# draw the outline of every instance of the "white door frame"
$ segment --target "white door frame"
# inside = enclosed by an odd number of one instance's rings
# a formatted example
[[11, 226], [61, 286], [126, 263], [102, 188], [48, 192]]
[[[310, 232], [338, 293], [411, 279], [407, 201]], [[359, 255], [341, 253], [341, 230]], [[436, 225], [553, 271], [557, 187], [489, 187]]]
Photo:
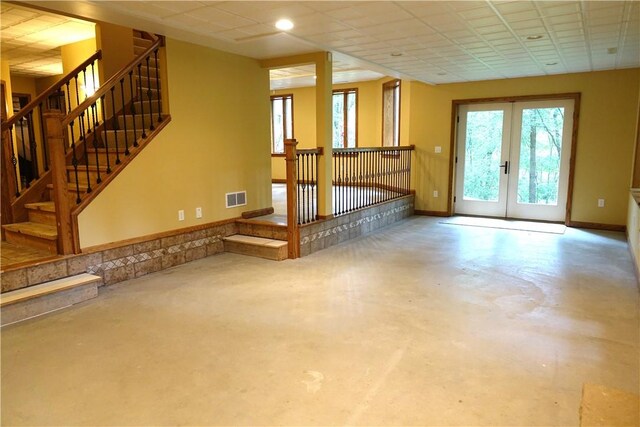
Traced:
[[569, 160], [569, 170], [565, 218], [564, 223], [568, 226], [572, 225], [571, 215], [573, 195], [575, 168], [575, 159], [576, 155], [580, 108], [581, 93], [562, 93], [560, 94], [551, 94], [485, 98], [457, 99], [452, 100], [451, 118], [450, 149], [451, 156], [449, 160], [449, 177], [448, 200], [448, 207], [445, 215], [450, 216], [454, 215], [455, 183], [456, 166], [455, 161], [458, 155], [457, 151], [458, 111], [460, 106], [466, 104], [498, 103], [503, 102], [510, 102], [570, 99], [574, 100], [573, 121], [573, 127], [571, 131], [571, 152]]

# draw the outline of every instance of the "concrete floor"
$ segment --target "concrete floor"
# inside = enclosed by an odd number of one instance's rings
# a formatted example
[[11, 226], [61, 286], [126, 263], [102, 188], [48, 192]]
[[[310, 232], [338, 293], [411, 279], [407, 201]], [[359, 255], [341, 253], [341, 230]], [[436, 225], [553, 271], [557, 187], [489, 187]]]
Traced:
[[593, 383], [637, 393], [639, 386], [639, 292], [623, 234], [569, 230], [563, 235], [440, 224], [437, 218], [415, 217], [369, 236], [293, 261], [277, 262], [231, 254], [218, 255], [103, 289], [100, 297], [80, 305], [2, 329], [2, 425], [445, 425], [577, 425], [583, 383]]

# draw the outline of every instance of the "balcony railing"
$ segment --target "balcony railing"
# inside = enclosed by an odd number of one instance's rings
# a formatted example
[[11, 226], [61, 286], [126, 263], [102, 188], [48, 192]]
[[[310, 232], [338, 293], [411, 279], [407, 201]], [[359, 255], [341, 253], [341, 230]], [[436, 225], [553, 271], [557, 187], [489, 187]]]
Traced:
[[410, 194], [411, 156], [414, 146], [403, 146], [401, 147], [380, 147], [337, 149], [333, 149], [333, 215], [337, 216]]

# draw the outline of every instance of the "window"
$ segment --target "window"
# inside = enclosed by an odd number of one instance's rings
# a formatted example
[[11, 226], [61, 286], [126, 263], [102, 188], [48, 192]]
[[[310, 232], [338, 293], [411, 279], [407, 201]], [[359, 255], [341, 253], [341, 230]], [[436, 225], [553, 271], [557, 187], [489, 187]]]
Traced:
[[342, 89], [333, 91], [333, 119], [332, 124], [333, 144], [333, 148], [354, 148], [357, 144], [357, 89]]
[[271, 96], [271, 118], [272, 140], [272, 154], [284, 154], [284, 140], [293, 138], [293, 95], [289, 94], [287, 95], [281, 95]]
[[383, 135], [382, 146], [399, 146], [400, 120], [400, 80], [394, 80], [383, 84]]

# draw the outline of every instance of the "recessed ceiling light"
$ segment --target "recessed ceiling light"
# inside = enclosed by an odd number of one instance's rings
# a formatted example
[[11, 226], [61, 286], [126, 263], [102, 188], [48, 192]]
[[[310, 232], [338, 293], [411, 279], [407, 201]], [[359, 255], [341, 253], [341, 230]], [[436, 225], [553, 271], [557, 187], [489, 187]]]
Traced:
[[403, 55], [403, 53], [399, 52], [395, 52], [391, 53], [391, 56], [394, 57], [399, 57]]
[[616, 54], [618, 50], [617, 47], [610, 47], [612, 48], [608, 48], [607, 51], [608, 54]]
[[286, 31], [291, 30], [294, 26], [293, 22], [288, 19], [281, 19], [277, 21], [275, 25], [277, 29], [284, 31]]
[[543, 38], [543, 35], [532, 35], [525, 38], [528, 40], [538, 40]]
[[438, 72], [437, 75], [442, 76], [446, 75], [448, 73], [444, 72]]
[[546, 63], [547, 66], [553, 66], [558, 64], [558, 62], [549, 62], [551, 63]]

